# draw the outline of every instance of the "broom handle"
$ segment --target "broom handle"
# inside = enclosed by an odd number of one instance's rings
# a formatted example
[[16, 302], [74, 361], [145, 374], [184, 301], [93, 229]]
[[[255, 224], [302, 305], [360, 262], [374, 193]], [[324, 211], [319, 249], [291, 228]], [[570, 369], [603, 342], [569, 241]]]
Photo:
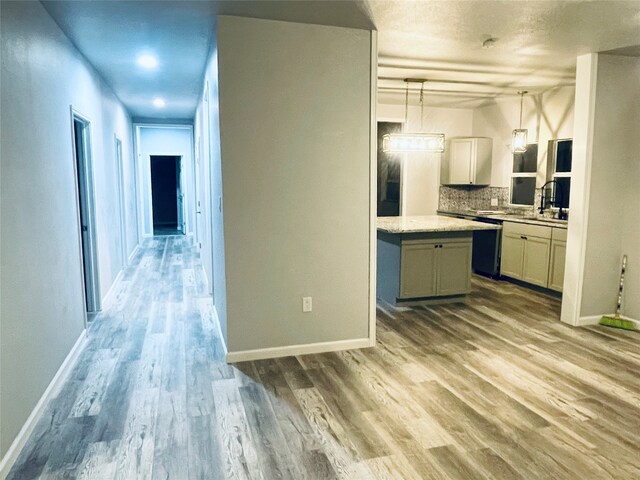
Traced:
[[627, 256], [623, 254], [619, 288], [615, 316], [617, 319], [620, 315], [621, 306], [624, 283], [624, 279], [627, 261]]

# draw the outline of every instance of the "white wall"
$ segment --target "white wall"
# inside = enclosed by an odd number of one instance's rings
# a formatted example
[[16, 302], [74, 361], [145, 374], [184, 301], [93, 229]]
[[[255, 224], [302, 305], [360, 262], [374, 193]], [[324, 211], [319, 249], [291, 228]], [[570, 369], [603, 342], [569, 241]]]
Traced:
[[[4, 455], [84, 328], [84, 309], [70, 109], [70, 104], [91, 121], [98, 251], [101, 293], [103, 298], [118, 273], [122, 260], [118, 234], [120, 227], [118, 213], [114, 134], [123, 141], [125, 180], [130, 187], [132, 178], [131, 127], [129, 117], [115, 96], [72, 45], [38, 2], [3, 2], [1, 20], [2, 49], [1, 84], [1, 242], [0, 251], [2, 298], [0, 309], [0, 386], [0, 457]], [[137, 226], [132, 189], [126, 190], [128, 250], [135, 248]]]
[[[625, 301], [623, 314], [640, 320], [640, 196], [638, 188], [640, 177], [640, 59], [602, 54], [589, 54], [578, 58], [577, 78], [579, 87], [576, 102], [580, 107], [580, 121], [576, 122], [574, 163], [578, 181], [571, 191], [572, 212], [569, 219], [568, 255], [567, 266], [584, 274], [565, 277], [566, 300], [563, 304], [562, 318], [566, 323], [579, 324], [596, 322], [602, 315], [614, 313], [621, 257], [625, 252], [629, 257], [624, 297]], [[576, 217], [574, 222], [574, 205]]]
[[[402, 168], [402, 183], [401, 215], [433, 215], [437, 212], [440, 181], [440, 169], [441, 153], [407, 153], [404, 157]], [[472, 132], [473, 111], [469, 109], [461, 109], [430, 107], [424, 107], [424, 132], [444, 133], [447, 138], [458, 136], [469, 136]], [[404, 123], [405, 119], [405, 105], [385, 104], [377, 104], [377, 120]], [[410, 105], [408, 114], [407, 131], [420, 131], [420, 106]]]
[[193, 234], [195, 218], [194, 169], [193, 154], [193, 130], [192, 126], [164, 125], [136, 125], [136, 139], [138, 164], [139, 213], [141, 220], [141, 236], [153, 236], [153, 224], [151, 194], [150, 155], [174, 155], [183, 157], [184, 188], [184, 211], [186, 226], [186, 234]]
[[[523, 105], [523, 113], [522, 128], [528, 128], [528, 143], [538, 143], [538, 186], [542, 186], [546, 179], [547, 153], [548, 141], [553, 139], [572, 138], [575, 87], [558, 87], [536, 95], [525, 95]], [[513, 128], [518, 128], [520, 109], [520, 96], [497, 99], [490, 104], [473, 110], [473, 118], [472, 135], [493, 138], [493, 150], [491, 187], [509, 187], [513, 155], [511, 151], [511, 136]]]
[[220, 126], [218, 72], [218, 58], [217, 47], [213, 47], [206, 69], [204, 81], [205, 89], [208, 89], [208, 103], [203, 97], [198, 106], [196, 114], [196, 139], [199, 143], [200, 158], [198, 171], [200, 184], [199, 195], [201, 203], [201, 217], [199, 221], [205, 230], [199, 239], [202, 243], [201, 257], [207, 274], [210, 288], [213, 294], [214, 306], [219, 320], [225, 346], [227, 337], [227, 302], [224, 223], [222, 204], [222, 168], [220, 146]]
[[[218, 17], [218, 52], [220, 103], [220, 125], [227, 297], [227, 344], [230, 354], [246, 351], [268, 349], [328, 342], [334, 347], [355, 340], [368, 345], [370, 293], [370, 220], [371, 116], [375, 107], [371, 102], [371, 35], [370, 31], [233, 17]], [[302, 313], [302, 296], [313, 296], [313, 313]]]

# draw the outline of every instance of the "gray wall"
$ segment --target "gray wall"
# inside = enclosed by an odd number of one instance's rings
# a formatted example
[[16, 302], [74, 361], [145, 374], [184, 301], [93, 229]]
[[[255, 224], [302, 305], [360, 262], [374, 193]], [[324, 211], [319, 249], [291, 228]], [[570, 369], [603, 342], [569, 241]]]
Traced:
[[598, 58], [592, 159], [588, 201], [588, 222], [585, 265], [582, 296], [581, 317], [612, 313], [615, 305], [621, 257], [625, 252], [629, 257], [625, 291], [625, 306], [624, 313], [632, 318], [640, 319], [640, 188], [640, 67], [640, 59], [636, 58], [599, 54]]
[[[196, 120], [199, 124], [201, 132], [203, 170], [206, 174], [207, 185], [203, 190], [203, 214], [206, 218], [206, 225], [208, 225], [208, 251], [204, 257], [209, 263], [206, 268], [212, 285], [214, 303], [220, 324], [225, 343], [227, 338], [227, 299], [224, 218], [222, 183], [222, 164], [220, 146], [220, 132], [218, 50], [214, 45], [205, 72], [205, 82], [209, 89], [209, 100], [208, 105], [203, 101], [199, 106]], [[208, 108], [208, 116], [204, 110]]]
[[[369, 226], [370, 218], [371, 32], [362, 30], [222, 16], [218, 23], [220, 127], [227, 293], [227, 345], [230, 352], [324, 342], [368, 338], [369, 317]], [[313, 296], [313, 312], [302, 314], [302, 296]]]
[[0, 251], [2, 298], [0, 309], [0, 458], [5, 453], [83, 330], [84, 313], [70, 113], [71, 104], [91, 121], [96, 206], [97, 242], [102, 297], [106, 294], [122, 265], [119, 232], [116, 173], [114, 133], [122, 140], [126, 198], [127, 247], [131, 252], [138, 243], [133, 179], [130, 119], [118, 100], [79, 54], [38, 2], [2, 2], [1, 21], [2, 65], [1, 74], [1, 242]]

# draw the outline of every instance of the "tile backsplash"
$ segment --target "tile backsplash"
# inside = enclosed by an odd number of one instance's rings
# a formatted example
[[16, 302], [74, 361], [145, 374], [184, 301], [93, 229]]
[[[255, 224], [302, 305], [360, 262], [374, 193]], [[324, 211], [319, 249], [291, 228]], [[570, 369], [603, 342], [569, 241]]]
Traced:
[[[539, 208], [541, 201], [541, 192], [537, 189], [535, 195], [534, 206], [530, 207], [516, 207], [509, 205], [509, 187], [486, 187], [468, 186], [464, 185], [462, 186], [440, 186], [439, 195], [439, 210], [503, 210], [509, 212], [522, 212], [527, 214], [534, 213]], [[491, 198], [497, 198], [498, 202], [498, 206], [491, 206]]]

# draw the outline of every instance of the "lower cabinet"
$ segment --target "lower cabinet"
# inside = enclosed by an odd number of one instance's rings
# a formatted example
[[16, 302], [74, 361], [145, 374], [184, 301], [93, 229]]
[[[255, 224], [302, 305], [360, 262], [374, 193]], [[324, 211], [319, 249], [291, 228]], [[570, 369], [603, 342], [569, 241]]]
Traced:
[[[566, 241], [559, 241], [560, 237], [566, 239], [566, 229], [562, 229], [536, 225], [524, 224], [513, 222], [504, 222], [503, 227], [501, 266], [501, 275], [520, 280], [535, 285], [561, 291], [563, 282]], [[553, 239], [554, 235], [558, 237], [557, 241]]]
[[551, 248], [549, 266], [548, 288], [557, 291], [561, 292], [563, 288], [563, 284], [565, 268], [566, 252], [566, 230], [554, 228], [552, 234]]
[[472, 243], [470, 239], [443, 239], [413, 240], [403, 241], [402, 246], [400, 276], [400, 298], [416, 298], [467, 294], [470, 290]]

